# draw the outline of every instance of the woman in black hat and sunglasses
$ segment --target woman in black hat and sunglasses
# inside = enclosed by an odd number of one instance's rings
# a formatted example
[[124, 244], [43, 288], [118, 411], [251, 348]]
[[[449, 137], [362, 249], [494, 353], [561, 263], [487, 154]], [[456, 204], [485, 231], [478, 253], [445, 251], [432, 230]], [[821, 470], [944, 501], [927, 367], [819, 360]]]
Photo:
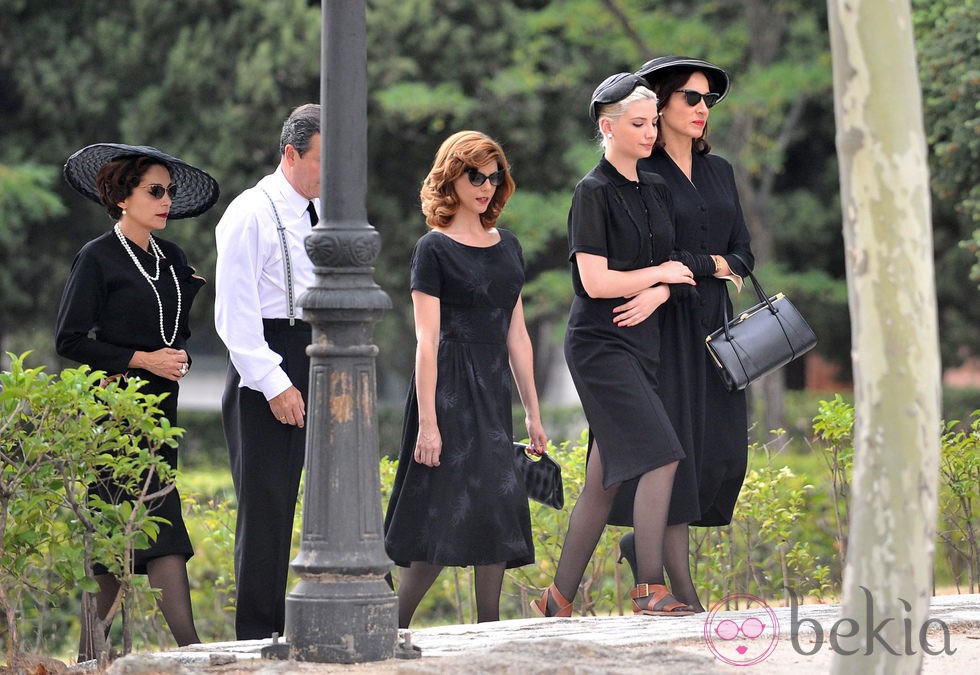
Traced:
[[[137, 376], [147, 382], [141, 392], [168, 395], [158, 406], [172, 424], [176, 424], [178, 386], [191, 364], [184, 347], [189, 336], [188, 315], [194, 297], [205, 282], [189, 265], [183, 249], [154, 235], [166, 227], [168, 219], [196, 216], [211, 207], [218, 198], [218, 184], [205, 172], [151, 147], [104, 143], [85, 147], [68, 158], [64, 170], [66, 181], [86, 197], [104, 206], [115, 225], [107, 232], [84, 245], [74, 259], [58, 312], [56, 345], [59, 355], [115, 376]], [[134, 552], [134, 572], [148, 575], [150, 586], [160, 590], [159, 604], [178, 646], [199, 642], [193, 620], [186, 563], [194, 553], [182, 518], [180, 497], [175, 488], [151, 508], [151, 514], [166, 519], [149, 548]], [[119, 581], [102, 564], [94, 564], [92, 572], [100, 588], [95, 600], [99, 617], [104, 620], [118, 593]], [[79, 661], [96, 658], [96, 641], [83, 615]], [[163, 447], [159, 451], [173, 468], [177, 467], [177, 448]], [[111, 485], [96, 488], [104, 499], [115, 500]]]
[[553, 583], [532, 606], [542, 616], [571, 616], [573, 598], [606, 523], [615, 495], [623, 481], [638, 479], [635, 502], [639, 574], [631, 594], [634, 614], [691, 615], [692, 608], [676, 599], [666, 587], [663, 566], [663, 545], [674, 470], [685, 454], [658, 395], [660, 308], [671, 296], [670, 284], [694, 285], [691, 271], [681, 262], [669, 260], [674, 238], [669, 191], [657, 176], [638, 171], [637, 162], [651, 153], [657, 136], [657, 98], [641, 78], [631, 73], [620, 73], [607, 78], [593, 93], [589, 112], [600, 133], [603, 156], [596, 167], [577, 184], [567, 222], [574, 294], [565, 337], [565, 359], [590, 426], [590, 443], [584, 487], [574, 507]]
[[[731, 164], [711, 151], [706, 135], [711, 108], [728, 94], [730, 81], [726, 72], [712, 63], [684, 56], [662, 56], [646, 62], [637, 72], [659, 96], [659, 133], [654, 153], [638, 162], [641, 170], [659, 173], [669, 186], [674, 206], [677, 256], [695, 273], [699, 300], [689, 321], [673, 321], [661, 344], [661, 354], [670, 354], [672, 358], [662, 360], [661, 395], [677, 431], [691, 439], [692, 452], [678, 466], [673, 489], [665, 551], [666, 568], [676, 595], [699, 611], [703, 610], [690, 576], [689, 525], [704, 527], [729, 525], [747, 467], [747, 413], [745, 391], [729, 393], [709, 363], [703, 339], [723, 324], [726, 309], [733, 313], [728, 291], [730, 282], [740, 291], [747, 265], [754, 265], [749, 233], [744, 220]], [[631, 490], [621, 490], [609, 520], [614, 525], [632, 525]], [[633, 534], [626, 534], [619, 547], [636, 575]]]

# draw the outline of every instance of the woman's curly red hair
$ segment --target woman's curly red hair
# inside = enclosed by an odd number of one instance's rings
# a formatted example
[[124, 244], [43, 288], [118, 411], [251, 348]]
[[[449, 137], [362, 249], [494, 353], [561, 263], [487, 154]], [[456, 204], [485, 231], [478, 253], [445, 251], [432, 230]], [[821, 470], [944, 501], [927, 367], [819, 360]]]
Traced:
[[422, 184], [420, 195], [421, 207], [429, 228], [446, 228], [459, 209], [459, 199], [454, 187], [454, 181], [464, 174], [467, 169], [478, 168], [491, 161], [496, 162], [498, 170], [506, 169], [504, 181], [496, 190], [486, 211], [479, 216], [485, 229], [493, 228], [505, 205], [515, 190], [515, 184], [510, 174], [509, 166], [501, 146], [487, 135], [476, 131], [460, 131], [447, 138], [439, 148], [431, 169]]

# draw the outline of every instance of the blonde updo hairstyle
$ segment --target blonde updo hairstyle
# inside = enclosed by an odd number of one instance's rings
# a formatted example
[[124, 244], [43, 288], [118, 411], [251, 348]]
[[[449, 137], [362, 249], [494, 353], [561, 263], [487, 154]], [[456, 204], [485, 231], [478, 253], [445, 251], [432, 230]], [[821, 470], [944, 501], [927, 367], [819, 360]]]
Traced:
[[601, 120], [604, 118], [614, 122], [623, 116], [631, 104], [638, 101], [647, 100], [652, 100], [656, 104], [659, 111], [659, 106], [657, 94], [651, 89], [642, 85], [636, 87], [633, 91], [621, 100], [614, 102], [600, 105], [597, 110], [598, 114], [597, 125], [599, 139], [601, 147], [605, 150], [607, 146], [607, 139], [601, 130]]
[[453, 183], [470, 169], [476, 169], [490, 162], [495, 162], [498, 170], [505, 170], [504, 181], [496, 189], [488, 207], [479, 217], [485, 230], [494, 227], [498, 217], [515, 189], [515, 184], [510, 174], [508, 162], [501, 146], [487, 135], [476, 131], [460, 131], [447, 138], [439, 148], [431, 169], [422, 184], [420, 194], [421, 208], [429, 228], [446, 228], [457, 212], [460, 202]]

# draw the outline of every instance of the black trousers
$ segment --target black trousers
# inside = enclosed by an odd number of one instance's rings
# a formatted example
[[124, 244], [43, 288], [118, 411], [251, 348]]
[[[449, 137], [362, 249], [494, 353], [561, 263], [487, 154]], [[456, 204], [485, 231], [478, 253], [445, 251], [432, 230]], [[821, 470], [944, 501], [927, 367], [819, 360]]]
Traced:
[[[295, 506], [305, 457], [305, 430], [278, 422], [262, 392], [239, 386], [240, 376], [229, 361], [222, 406], [223, 423], [238, 504], [235, 547], [236, 601], [236, 635], [239, 640], [269, 638], [274, 632], [283, 635], [285, 622], [285, 598]], [[311, 326], [298, 321], [291, 327], [286, 320], [264, 320], [266, 342], [283, 357], [282, 367], [308, 404], [309, 360], [305, 350], [311, 341]]]

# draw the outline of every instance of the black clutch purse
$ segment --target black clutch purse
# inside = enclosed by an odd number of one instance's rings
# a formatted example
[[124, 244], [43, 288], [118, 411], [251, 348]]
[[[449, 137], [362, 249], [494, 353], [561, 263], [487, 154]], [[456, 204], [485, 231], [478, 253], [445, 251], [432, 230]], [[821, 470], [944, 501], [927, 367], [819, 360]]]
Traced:
[[[751, 269], [748, 273], [760, 302], [733, 319], [729, 319], [726, 305], [724, 325], [709, 335], [705, 341], [708, 352], [727, 389], [732, 392], [745, 389], [751, 383], [794, 360], [814, 347], [817, 342], [816, 336], [796, 307], [781, 293], [771, 297], [767, 296]], [[744, 263], [739, 256], [735, 255], [737, 259]]]
[[514, 442], [515, 451], [514, 462], [518, 474], [522, 476], [528, 497], [553, 508], [561, 510], [564, 504], [564, 498], [563, 485], [560, 466], [549, 455], [544, 454], [534, 459], [526, 452], [528, 445]]

